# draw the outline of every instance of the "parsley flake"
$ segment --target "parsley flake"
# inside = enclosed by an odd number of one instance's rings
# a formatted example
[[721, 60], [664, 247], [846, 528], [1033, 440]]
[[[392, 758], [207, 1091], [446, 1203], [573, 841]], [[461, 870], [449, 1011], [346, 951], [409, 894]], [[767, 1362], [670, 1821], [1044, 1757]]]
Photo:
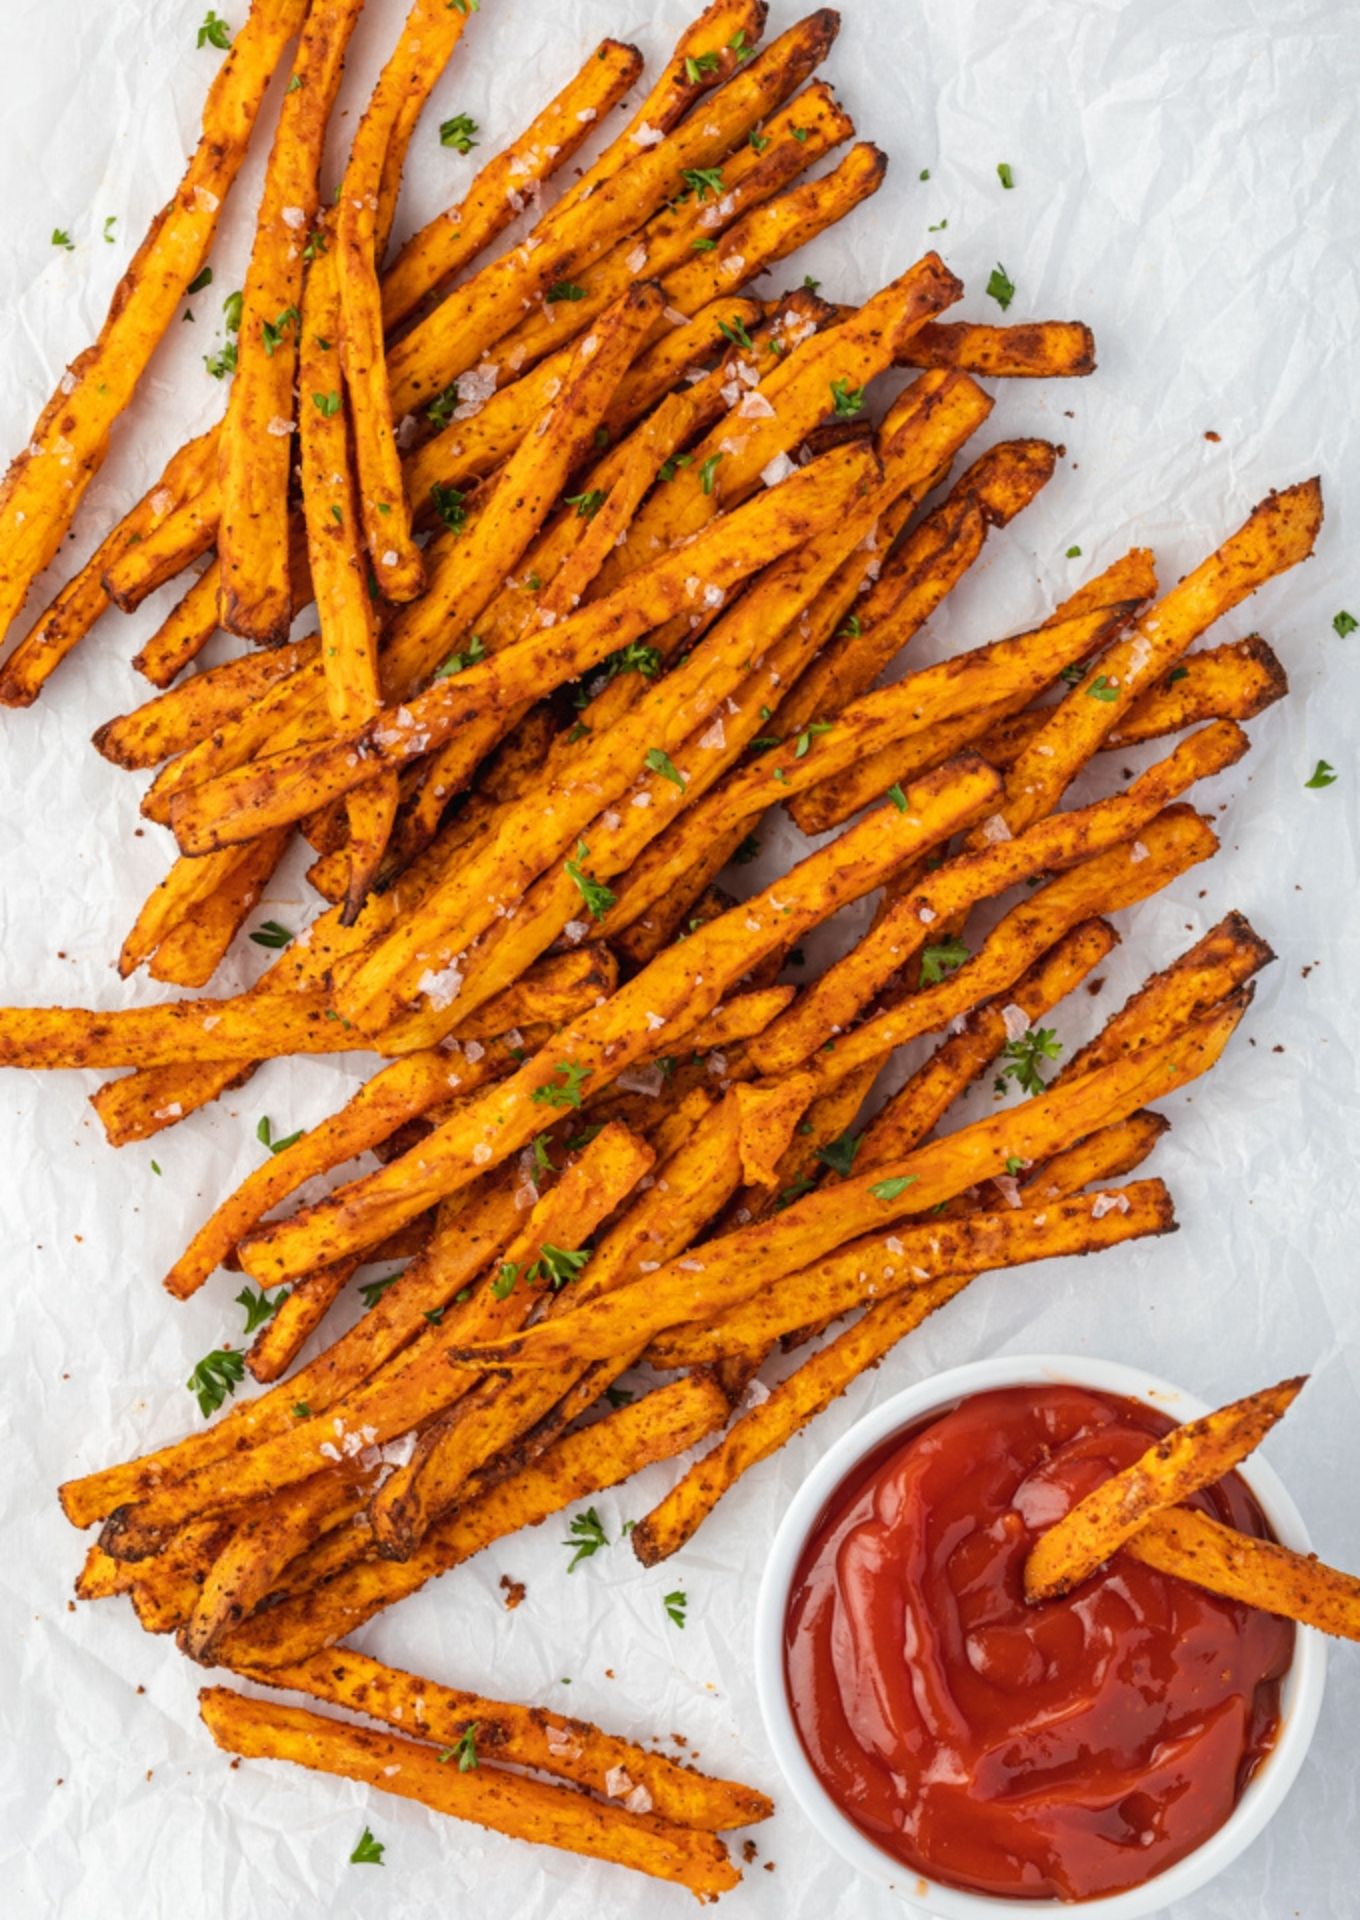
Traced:
[[1087, 696], [1108, 703], [1115, 703], [1118, 698], [1118, 686], [1105, 675], [1101, 673], [1087, 690]]
[[1323, 759], [1319, 759], [1312, 775], [1304, 784], [1306, 788], [1315, 789], [1324, 788], [1334, 783], [1338, 777], [1333, 767]]
[[991, 297], [996, 300], [1004, 312], [1012, 302], [1016, 290], [1003, 265], [999, 261], [990, 274], [985, 291]]
[[1013, 170], [1010, 164], [1006, 162], [1002, 162], [997, 165], [996, 171], [1003, 189], [1010, 190], [1014, 188], [1014, 179]]
[[723, 183], [721, 168], [716, 167], [704, 169], [691, 168], [682, 170], [681, 176], [686, 184], [686, 189], [694, 192], [699, 201], [703, 201], [709, 192], [716, 194], [722, 189]]
[[607, 886], [595, 880], [586, 872], [582, 863], [588, 857], [589, 849], [584, 840], [579, 840], [575, 858], [567, 860], [565, 864], [567, 874], [579, 892], [589, 913], [597, 922], [603, 920], [615, 903], [616, 896]]
[[1356, 631], [1360, 623], [1352, 614], [1343, 609], [1337, 612], [1332, 621], [1333, 628], [1339, 637], [1345, 637]]
[[1013, 1080], [1023, 1093], [1032, 1096], [1043, 1091], [1046, 1083], [1040, 1070], [1040, 1063], [1045, 1060], [1057, 1060], [1063, 1049], [1053, 1030], [1041, 1027], [1032, 1027], [1023, 1034], [1008, 1042], [1002, 1051], [1003, 1067], [993, 1083], [997, 1092], [1005, 1092], [1007, 1079]]
[[472, 137], [479, 131], [479, 124], [464, 112], [440, 123], [439, 133], [440, 145], [466, 155], [480, 143]]
[[683, 1629], [686, 1624], [687, 1594], [682, 1590], [676, 1590], [663, 1597], [663, 1605], [668, 1618], [678, 1627]]
[[385, 1843], [377, 1842], [369, 1828], [365, 1826], [360, 1838], [350, 1856], [350, 1864], [384, 1864]]
[[230, 48], [232, 39], [232, 32], [228, 23], [220, 17], [213, 10], [209, 10], [197, 33], [196, 45], [199, 50], [209, 45], [219, 50], [226, 50]]
[[456, 533], [462, 530], [466, 521], [465, 494], [456, 488], [436, 481], [430, 488], [430, 499], [436, 515], [449, 531]]
[[283, 1289], [272, 1297], [262, 1289], [257, 1294], [247, 1284], [235, 1298], [237, 1304], [242, 1305], [246, 1316], [244, 1333], [249, 1336], [259, 1327], [267, 1323], [277, 1312], [286, 1294]]
[[875, 1198], [885, 1202], [890, 1202], [898, 1197], [907, 1187], [916, 1182], [918, 1176], [907, 1175], [889, 1177], [870, 1186], [869, 1193]]
[[256, 1131], [256, 1137], [272, 1154], [277, 1155], [290, 1147], [303, 1137], [303, 1129], [299, 1129], [282, 1138], [277, 1139], [273, 1136], [271, 1120], [266, 1116], [259, 1121]]
[[643, 760], [648, 770], [670, 782], [683, 792], [687, 784], [685, 778], [676, 768], [670, 758], [663, 749], [654, 747], [647, 750]]
[[311, 397], [315, 408], [325, 418], [331, 418], [338, 414], [341, 404], [341, 395], [337, 390], [324, 393], [314, 392]]
[[549, 1084], [535, 1090], [532, 1095], [534, 1102], [560, 1109], [568, 1107], [579, 1109], [583, 1101], [583, 1088], [585, 1081], [593, 1076], [593, 1069], [561, 1061], [553, 1070], [554, 1074], [561, 1074], [563, 1078], [562, 1084]]
[[208, 1354], [196, 1364], [186, 1383], [187, 1387], [197, 1398], [201, 1414], [206, 1418], [220, 1408], [226, 1398], [233, 1393], [244, 1377], [244, 1360], [241, 1354], [227, 1349], [217, 1349]]
[[894, 783], [887, 791], [887, 797], [899, 812], [906, 813], [908, 804], [904, 791], [900, 783]]
[[248, 936], [252, 942], [265, 948], [279, 950], [287, 947], [295, 937], [292, 931], [278, 922], [271, 919], [264, 922]]
[[68, 231], [58, 228], [53, 228], [51, 236], [51, 244], [65, 250], [74, 250], [75, 244]]
[[365, 1309], [372, 1309], [382, 1297], [402, 1276], [398, 1271], [362, 1285], [359, 1290]]
[[566, 280], [555, 283], [546, 291], [545, 300], [547, 304], [556, 304], [566, 302], [574, 303], [586, 298], [586, 289], [577, 283]]
[[833, 400], [833, 410], [836, 418], [849, 419], [854, 417], [864, 409], [865, 388], [851, 389], [846, 378], [842, 377], [830, 382], [830, 388]]
[[940, 983], [946, 975], [955, 971], [970, 957], [970, 951], [962, 939], [955, 937], [943, 943], [924, 946], [921, 955], [921, 979], [924, 984], [931, 985]]
[[575, 1549], [567, 1569], [568, 1573], [574, 1572], [580, 1562], [591, 1557], [610, 1543], [594, 1506], [573, 1517], [569, 1526], [569, 1537], [560, 1543]]

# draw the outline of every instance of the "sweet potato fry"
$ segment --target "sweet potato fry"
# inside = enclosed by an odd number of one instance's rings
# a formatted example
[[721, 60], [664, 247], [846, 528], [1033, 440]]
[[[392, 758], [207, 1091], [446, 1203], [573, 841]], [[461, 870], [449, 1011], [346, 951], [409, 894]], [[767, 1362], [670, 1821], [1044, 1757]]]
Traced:
[[981, 376], [1033, 378], [1085, 376], [1095, 371], [1095, 346], [1091, 328], [1080, 322], [1047, 321], [996, 326], [973, 323], [931, 323], [914, 336], [905, 351], [903, 364], [918, 367], [954, 367]]
[[149, 1633], [174, 1632], [189, 1617], [214, 1560], [230, 1538], [235, 1521], [232, 1515], [225, 1514], [188, 1524], [170, 1539], [156, 1560], [132, 1569], [131, 1595], [138, 1622]]
[[409, 239], [381, 278], [382, 322], [389, 331], [410, 317], [432, 289], [461, 270], [507, 226], [543, 182], [568, 164], [593, 127], [625, 95], [641, 73], [642, 59], [636, 48], [608, 38], [600, 43], [564, 88], [504, 150], [479, 169], [462, 201], [437, 215]]
[[367, 727], [342, 739], [269, 757], [176, 794], [170, 813], [183, 851], [202, 855], [299, 817], [351, 790], [373, 774], [441, 745], [456, 729], [489, 709], [509, 707], [584, 673], [612, 651], [676, 614], [702, 608], [704, 591], [725, 591], [832, 519], [843, 503], [872, 479], [873, 458], [866, 450], [852, 449], [823, 459], [709, 528], [684, 550], [664, 553], [610, 594], [554, 628], [549, 638], [533, 636], [434, 684], [399, 707], [384, 710]]
[[164, 933], [148, 966], [151, 977], [161, 982], [186, 987], [206, 986], [249, 912], [261, 896], [284, 851], [287, 833], [277, 832], [261, 836], [242, 851], [242, 858], [207, 897], [200, 901], [193, 912]]
[[1170, 1195], [1161, 1180], [1140, 1182], [1096, 1196], [1097, 1202], [1116, 1201], [1096, 1219], [1088, 1196], [1000, 1213], [969, 1212], [887, 1235], [866, 1236], [801, 1272], [785, 1277], [776, 1291], [754, 1299], [745, 1287], [728, 1287], [704, 1299], [702, 1308], [665, 1329], [651, 1313], [640, 1337], [650, 1339], [646, 1357], [655, 1368], [675, 1368], [711, 1364], [734, 1354], [764, 1355], [776, 1338], [811, 1321], [834, 1317], [888, 1295], [931, 1283], [947, 1273], [1006, 1269], [1060, 1255], [1083, 1254], [1149, 1234], [1170, 1231], [1174, 1225]]
[[200, 1712], [219, 1747], [248, 1757], [280, 1759], [361, 1782], [496, 1832], [621, 1865], [687, 1887], [701, 1899], [711, 1899], [739, 1882], [741, 1875], [717, 1837], [593, 1800], [589, 1795], [480, 1762], [469, 1771], [441, 1764], [441, 1755], [431, 1746], [298, 1709], [239, 1695], [221, 1687], [200, 1692]]
[[211, 470], [215, 449], [212, 435], [202, 435], [187, 443], [168, 463], [161, 478], [104, 539], [78, 573], [66, 584], [0, 670], [0, 703], [13, 707], [30, 705], [59, 664], [109, 607], [110, 601], [103, 576], [117, 554], [142, 541], [189, 495], [195, 493]]
[[1306, 1381], [1301, 1375], [1174, 1428], [1130, 1466], [1112, 1475], [1039, 1536], [1026, 1558], [1024, 1573], [1025, 1597], [1032, 1603], [1060, 1597], [1082, 1582], [1123, 1544], [1149, 1514], [1174, 1506], [1203, 1487], [1221, 1478], [1257, 1447], [1271, 1427], [1284, 1415]]
[[269, 79], [305, 13], [307, 0], [254, 0], [210, 86], [204, 106], [201, 138], [172, 201], [158, 214], [115, 292], [108, 315], [95, 342], [73, 361], [0, 486], [0, 638], [21, 608], [33, 580], [53, 558], [73, 520], [87, 485], [103, 463], [113, 426], [127, 406], [158, 341], [174, 317], [186, 287], [203, 265], [215, 233], [221, 206], [239, 170]]
[[492, 1165], [525, 1144], [539, 1129], [540, 1107], [567, 1104], [564, 1084], [578, 1088], [589, 1078], [598, 1092], [647, 1049], [648, 1011], [665, 1019], [683, 1011], [696, 1024], [752, 966], [845, 903], [878, 885], [888, 873], [989, 803], [996, 777], [978, 764], [956, 766], [931, 786], [918, 788], [918, 810], [868, 834], [854, 827], [832, 848], [814, 854], [770, 889], [696, 933], [681, 947], [667, 950], [602, 1006], [576, 1020], [538, 1059], [526, 1062], [504, 1089], [436, 1132], [420, 1148], [420, 1171], [403, 1160], [336, 1194], [317, 1208], [261, 1230], [243, 1251], [243, 1262], [255, 1277], [305, 1271], [376, 1240], [441, 1194], [456, 1190], [475, 1168]]
[[582, 1429], [563, 1436], [538, 1459], [436, 1522], [408, 1560], [365, 1559], [335, 1570], [319, 1587], [305, 1589], [258, 1614], [224, 1637], [218, 1648], [220, 1661], [237, 1668], [270, 1669], [291, 1663], [344, 1638], [375, 1614], [504, 1536], [542, 1521], [574, 1501], [604, 1490], [656, 1461], [673, 1457], [722, 1425], [730, 1412], [725, 1395], [707, 1373], [684, 1377], [644, 1395]]
[[1339, 1637], [1360, 1641], [1360, 1579], [1270, 1541], [1243, 1534], [1193, 1509], [1175, 1506], [1153, 1513], [1123, 1545], [1122, 1551], [1150, 1566], [1239, 1603], [1274, 1613]]
[[304, 236], [314, 228], [319, 196], [319, 175], [326, 132], [349, 41], [364, 0], [310, 0], [280, 112], [265, 177], [238, 328], [236, 366], [219, 440], [217, 551], [220, 623], [257, 644], [278, 645], [286, 639], [292, 614], [288, 496], [304, 263]]
[[253, 1379], [265, 1386], [280, 1378], [358, 1269], [360, 1261], [353, 1259], [334, 1264], [300, 1280], [280, 1299], [273, 1314], [258, 1331], [246, 1356], [246, 1366]]
[[357, 478], [357, 506], [369, 559], [381, 595], [397, 603], [417, 597], [425, 583], [424, 562], [413, 540], [395, 433], [385, 353], [378, 238], [379, 195], [392, 128], [409, 91], [428, 92], [433, 76], [444, 68], [472, 14], [435, 0], [416, 0], [395, 50], [380, 75], [354, 138], [335, 214], [335, 266], [342, 320], [340, 337]]
[[767, 1819], [774, 1808], [766, 1795], [735, 1782], [713, 1778], [603, 1730], [589, 1722], [544, 1709], [491, 1700], [404, 1672], [349, 1649], [340, 1649], [264, 1673], [264, 1684], [304, 1694], [384, 1722], [402, 1732], [451, 1747], [472, 1727], [480, 1757], [547, 1772], [608, 1798], [623, 1798], [639, 1785], [647, 1790], [652, 1810], [661, 1818], [699, 1831], [719, 1832]]
[[157, 696], [131, 712], [104, 723], [92, 738], [97, 751], [112, 763], [129, 769], [149, 768], [239, 717], [272, 685], [289, 675], [316, 650], [305, 641], [292, 645], [246, 653]]

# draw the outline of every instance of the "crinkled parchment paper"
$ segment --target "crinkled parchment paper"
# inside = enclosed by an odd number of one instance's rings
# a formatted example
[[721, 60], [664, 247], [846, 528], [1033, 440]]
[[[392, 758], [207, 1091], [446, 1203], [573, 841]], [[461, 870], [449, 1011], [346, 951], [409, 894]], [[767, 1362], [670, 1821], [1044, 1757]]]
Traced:
[[[900, 1903], [842, 1867], [783, 1797], [751, 1689], [751, 1606], [766, 1546], [790, 1491], [821, 1450], [874, 1402], [925, 1373], [992, 1351], [1092, 1353], [1131, 1361], [1217, 1402], [1299, 1368], [1314, 1384], [1269, 1448], [1327, 1556], [1358, 1566], [1356, 1032], [1359, 635], [1336, 637], [1333, 613], [1360, 605], [1355, 541], [1360, 14], [1340, 0], [849, 0], [829, 71], [860, 127], [893, 157], [885, 190], [787, 270], [858, 298], [935, 244], [969, 284], [963, 317], [999, 318], [983, 287], [998, 260], [1017, 286], [1010, 318], [1080, 316], [1095, 325], [1101, 370], [1092, 380], [1003, 387], [982, 443], [1020, 432], [1061, 440], [1068, 455], [1039, 501], [1000, 535], [915, 647], [921, 661], [1028, 625], [1089, 572], [1142, 541], [1170, 582], [1233, 528], [1267, 489], [1321, 471], [1328, 515], [1316, 558], [1227, 621], [1216, 640], [1260, 628], [1287, 663], [1293, 695], [1252, 725], [1254, 753], [1197, 797], [1220, 818], [1220, 856], [1129, 916], [1098, 1002], [1081, 995], [1055, 1022], [1070, 1048], [1130, 989], [1231, 907], [1243, 908], [1278, 951], [1245, 1027], [1212, 1077], [1171, 1102], [1175, 1128], [1154, 1161], [1176, 1191], [1177, 1238], [981, 1282], [735, 1493], [677, 1562], [646, 1572], [618, 1545], [566, 1576], [565, 1519], [498, 1546], [365, 1629], [364, 1647], [455, 1683], [563, 1707], [637, 1736], [683, 1734], [703, 1766], [760, 1783], [785, 1801], [725, 1912], [755, 1920], [887, 1920]], [[227, 1276], [176, 1306], [158, 1277], [206, 1208], [256, 1162], [262, 1113], [281, 1131], [314, 1122], [361, 1078], [362, 1062], [273, 1063], [244, 1089], [148, 1146], [109, 1150], [86, 1103], [95, 1075], [4, 1076], [0, 1084], [4, 1507], [0, 1905], [18, 1920], [266, 1920], [300, 1914], [512, 1913], [520, 1920], [692, 1911], [684, 1892], [482, 1834], [357, 1787], [273, 1765], [228, 1766], [195, 1717], [196, 1670], [136, 1628], [122, 1601], [72, 1611], [67, 1600], [83, 1548], [52, 1497], [58, 1480], [174, 1435], [199, 1417], [182, 1383], [198, 1355], [240, 1331]], [[64, 362], [89, 340], [132, 246], [178, 176], [215, 55], [193, 46], [203, 8], [186, 0], [7, 0], [0, 12], [0, 448], [17, 449]], [[146, 980], [119, 984], [112, 956], [168, 855], [166, 835], [137, 821], [139, 781], [104, 764], [86, 744], [93, 726], [146, 694], [129, 661], [167, 597], [129, 621], [110, 615], [29, 712], [0, 715], [0, 991], [6, 999], [115, 1006], [157, 997]], [[492, 152], [609, 32], [660, 58], [691, 9], [682, 0], [485, 0], [415, 142], [400, 230], [456, 198], [476, 163], [438, 146], [438, 120], [470, 111]], [[1274, 1827], [1217, 1884], [1175, 1909], [1177, 1920], [1342, 1920], [1355, 1913], [1360, 1648], [1338, 1648], [1313, 1755]], [[214, 258], [217, 279], [163, 346], [61, 561], [73, 562], [223, 402], [200, 357], [221, 340], [221, 299], [242, 274], [263, 152], [242, 174]], [[370, 0], [347, 79], [348, 132], [403, 8]], [[611, 1537], [674, 1477], [664, 1466], [596, 1502]], [[296, 864], [276, 879], [261, 912], [297, 926], [315, 909]], [[346, 1864], [365, 1822], [388, 1847], [380, 1871]], [[241, 985], [264, 958], [250, 945], [224, 971]], [[503, 1572], [528, 1582], [519, 1611], [501, 1606]], [[666, 1620], [662, 1594], [688, 1593], [685, 1630]], [[1330, 789], [1304, 789], [1319, 756], [1339, 770]], [[795, 854], [788, 827], [766, 834], [770, 858]]]

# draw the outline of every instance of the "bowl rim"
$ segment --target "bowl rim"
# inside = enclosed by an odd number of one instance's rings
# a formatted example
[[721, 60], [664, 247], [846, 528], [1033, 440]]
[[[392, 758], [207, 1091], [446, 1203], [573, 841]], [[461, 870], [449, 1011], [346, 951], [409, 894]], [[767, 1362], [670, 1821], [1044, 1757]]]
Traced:
[[[1240, 1855], [1272, 1819], [1298, 1775], [1316, 1727], [1325, 1685], [1326, 1639], [1315, 1629], [1298, 1625], [1293, 1662], [1281, 1685], [1280, 1730], [1275, 1746], [1223, 1825], [1197, 1849], [1140, 1886], [1078, 1903], [984, 1895], [933, 1881], [883, 1851], [840, 1811], [815, 1774], [797, 1732], [784, 1680], [783, 1625], [794, 1570], [812, 1527], [835, 1488], [881, 1442], [936, 1410], [981, 1392], [1010, 1386], [1060, 1384], [1090, 1387], [1145, 1402], [1184, 1421], [1212, 1411], [1201, 1399], [1139, 1367], [1083, 1355], [1017, 1354], [978, 1360], [930, 1376], [892, 1396], [863, 1416], [824, 1453], [799, 1486], [784, 1511], [766, 1561], [755, 1607], [755, 1679], [762, 1721], [783, 1777], [804, 1816], [842, 1858], [869, 1877], [889, 1886], [909, 1905], [937, 1920], [1068, 1920], [1078, 1911], [1106, 1920], [1138, 1920], [1201, 1888]], [[1311, 1552], [1311, 1541], [1298, 1508], [1269, 1464], [1253, 1456], [1239, 1470], [1282, 1544], [1300, 1552]]]

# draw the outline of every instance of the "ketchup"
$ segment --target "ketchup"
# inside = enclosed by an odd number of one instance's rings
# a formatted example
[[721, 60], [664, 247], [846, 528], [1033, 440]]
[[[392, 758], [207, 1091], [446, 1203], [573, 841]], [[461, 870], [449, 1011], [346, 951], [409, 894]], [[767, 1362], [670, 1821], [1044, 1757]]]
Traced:
[[[979, 1394], [886, 1443], [841, 1485], [819, 1518], [797, 1567], [785, 1623], [785, 1669], [791, 1708], [809, 1759], [825, 1790], [867, 1837], [914, 1871], [971, 1891], [1016, 1898], [1088, 1899], [1142, 1884], [1203, 1843], [1225, 1820], [1276, 1737], [1280, 1681], [1293, 1655], [1293, 1624], [1206, 1593], [1120, 1554], [1064, 1598], [1032, 1606], [1023, 1599], [1022, 1569], [1032, 1541], [1088, 1492], [1147, 1450], [1175, 1422], [1142, 1403], [1077, 1387], [1036, 1385]], [[1247, 1533], [1269, 1535], [1262, 1511], [1235, 1474], [1196, 1497], [1201, 1510]]]

